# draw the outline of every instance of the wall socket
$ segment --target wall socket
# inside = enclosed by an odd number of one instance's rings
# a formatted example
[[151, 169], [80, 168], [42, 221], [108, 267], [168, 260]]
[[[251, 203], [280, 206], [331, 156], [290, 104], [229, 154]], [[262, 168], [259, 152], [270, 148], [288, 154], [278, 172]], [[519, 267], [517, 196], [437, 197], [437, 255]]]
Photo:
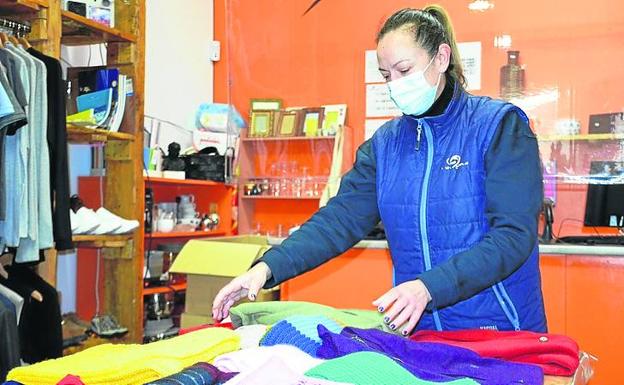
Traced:
[[209, 57], [211, 61], [216, 62], [220, 60], [220, 52], [221, 48], [220, 41], [211, 41], [209, 45]]

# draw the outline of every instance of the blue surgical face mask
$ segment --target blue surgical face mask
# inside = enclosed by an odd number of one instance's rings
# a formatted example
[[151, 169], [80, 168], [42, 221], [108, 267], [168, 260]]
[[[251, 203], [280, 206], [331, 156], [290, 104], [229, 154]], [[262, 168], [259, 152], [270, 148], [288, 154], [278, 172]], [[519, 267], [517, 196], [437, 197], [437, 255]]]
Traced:
[[389, 88], [390, 96], [398, 108], [406, 115], [420, 115], [427, 111], [435, 102], [436, 94], [441, 76], [440, 72], [436, 85], [432, 86], [428, 83], [424, 75], [425, 72], [433, 62], [435, 56], [424, 69], [387, 83]]

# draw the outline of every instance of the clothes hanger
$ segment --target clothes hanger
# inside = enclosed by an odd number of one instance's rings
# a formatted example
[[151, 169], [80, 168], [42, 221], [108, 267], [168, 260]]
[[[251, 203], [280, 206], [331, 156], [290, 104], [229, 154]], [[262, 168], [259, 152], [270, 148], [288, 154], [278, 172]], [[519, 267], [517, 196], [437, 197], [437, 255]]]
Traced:
[[16, 37], [12, 35], [8, 35], [8, 41], [17, 46], [18, 45], [20, 44]]
[[31, 44], [28, 41], [25, 37], [20, 37], [17, 39], [22, 46], [26, 49], [32, 48]]

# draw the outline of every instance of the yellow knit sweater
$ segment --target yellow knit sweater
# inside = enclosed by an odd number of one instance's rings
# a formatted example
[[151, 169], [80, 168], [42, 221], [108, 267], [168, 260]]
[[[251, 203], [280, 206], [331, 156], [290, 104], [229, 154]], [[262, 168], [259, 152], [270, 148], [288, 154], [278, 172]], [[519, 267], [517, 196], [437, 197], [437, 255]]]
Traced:
[[87, 385], [139, 385], [162, 378], [181, 371], [181, 370], [198, 362], [210, 362], [219, 355], [240, 349], [240, 339], [234, 331], [222, 328], [209, 328], [173, 338], [144, 345], [119, 345], [107, 344], [94, 347], [67, 357], [41, 362], [30, 366], [15, 368], [8, 375], [7, 380], [13, 380], [26, 385], [55, 385], [68, 374], [77, 375]]

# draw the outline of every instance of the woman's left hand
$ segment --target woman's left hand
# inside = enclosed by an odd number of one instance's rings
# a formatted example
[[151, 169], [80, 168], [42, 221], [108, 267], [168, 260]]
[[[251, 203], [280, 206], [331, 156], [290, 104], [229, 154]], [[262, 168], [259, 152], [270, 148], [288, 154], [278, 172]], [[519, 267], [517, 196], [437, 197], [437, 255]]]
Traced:
[[422, 281], [418, 280], [414, 280], [405, 282], [393, 288], [373, 302], [373, 305], [377, 307], [379, 312], [384, 313], [384, 322], [389, 325], [392, 330], [397, 330], [402, 327], [401, 334], [407, 336], [415, 327], [422, 315], [429, 301], [431, 301], [431, 296], [428, 290]]

